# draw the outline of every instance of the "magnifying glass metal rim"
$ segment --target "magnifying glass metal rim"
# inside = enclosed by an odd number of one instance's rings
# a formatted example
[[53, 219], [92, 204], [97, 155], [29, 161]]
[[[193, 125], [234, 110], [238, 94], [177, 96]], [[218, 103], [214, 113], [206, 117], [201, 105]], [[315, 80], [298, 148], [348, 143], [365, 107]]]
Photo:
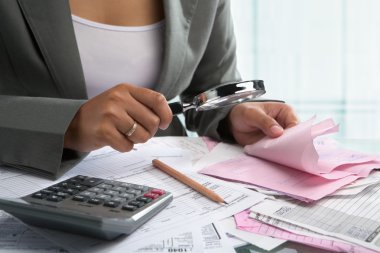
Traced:
[[263, 80], [246, 80], [242, 81], [238, 81], [234, 82], [224, 83], [215, 88], [206, 91], [201, 93], [194, 97], [193, 101], [189, 103], [182, 103], [178, 102], [170, 103], [169, 105], [173, 113], [174, 114], [178, 114], [186, 111], [190, 109], [195, 109], [198, 111], [209, 110], [226, 106], [243, 102], [252, 100], [265, 94], [265, 88]]

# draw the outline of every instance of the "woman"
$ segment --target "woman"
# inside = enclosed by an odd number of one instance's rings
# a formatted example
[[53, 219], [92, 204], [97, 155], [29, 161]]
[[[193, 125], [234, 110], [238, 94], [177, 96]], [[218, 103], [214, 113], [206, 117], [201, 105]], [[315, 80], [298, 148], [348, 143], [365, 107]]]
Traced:
[[[197, 94], [219, 84], [240, 79], [236, 66], [235, 42], [228, 0], [194, 0], [179, 1], [141, 0], [64, 0], [56, 1], [46, 0], [0, 1], [0, 140], [0, 163], [16, 167], [48, 173], [57, 177], [72, 167], [88, 152], [104, 146], [110, 146], [119, 151], [126, 152], [132, 149], [135, 143], [142, 143], [157, 134], [175, 135], [184, 133], [176, 117], [172, 122], [172, 114], [166, 101], [178, 95], [185, 101]], [[297, 118], [290, 106], [282, 103], [243, 103], [235, 106], [204, 112], [189, 111], [185, 114], [187, 127], [201, 135], [205, 135], [221, 140], [235, 141], [242, 145], [252, 143], [265, 134], [272, 137], [281, 136], [283, 129], [297, 124]]]

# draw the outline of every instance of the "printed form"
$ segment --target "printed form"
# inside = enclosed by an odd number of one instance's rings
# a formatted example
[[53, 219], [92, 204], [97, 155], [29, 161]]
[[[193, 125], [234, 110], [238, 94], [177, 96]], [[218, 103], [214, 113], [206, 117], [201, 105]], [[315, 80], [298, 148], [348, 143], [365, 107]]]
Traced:
[[[320, 234], [327, 235], [377, 251], [380, 251], [380, 184], [376, 184], [368, 187], [358, 194], [350, 196], [333, 196], [327, 197], [317, 202], [309, 204], [297, 201], [266, 200], [256, 205], [251, 208], [251, 217], [273, 225], [278, 226], [280, 221], [282, 221], [300, 226]], [[302, 234], [300, 229], [295, 232]]]
[[[375, 251], [329, 236], [318, 234], [310, 230], [297, 225], [271, 218], [267, 216], [259, 214], [255, 214], [255, 218], [250, 217], [249, 211], [244, 211], [235, 215], [234, 214], [236, 224], [238, 228], [244, 231], [248, 231], [252, 233], [292, 241], [331, 251], [334, 252], [368, 253], [375, 253]], [[269, 219], [270, 223], [266, 223]], [[276, 225], [274, 226], [269, 224], [274, 224]]]
[[[174, 196], [173, 202], [164, 210], [131, 235], [115, 242], [109, 242], [89, 240], [87, 244], [83, 237], [73, 235], [72, 239], [79, 238], [76, 242], [70, 240], [70, 245], [60, 245], [67, 249], [74, 245], [76, 251], [88, 251], [109, 252], [113, 250], [120, 250], [126, 247], [130, 248], [134, 244], [140, 246], [146, 244], [146, 238], [151, 237], [152, 241], [165, 238], [185, 232], [192, 231], [194, 227], [199, 227], [232, 215], [247, 208], [264, 199], [264, 195], [218, 180], [203, 176], [189, 170], [187, 161], [192, 160], [176, 150], [171, 152], [170, 148], [162, 145], [160, 150], [157, 154], [150, 153], [148, 156], [165, 157], [164, 161], [170, 164], [170, 155], [176, 162], [175, 168], [180, 171], [183, 165], [184, 169], [183, 173], [210, 188], [225, 199], [228, 205], [221, 205], [210, 200], [152, 166], [150, 158], [146, 159], [149, 152], [143, 152], [145, 148], [127, 153], [119, 153], [109, 148], [105, 148], [92, 154], [62, 177], [60, 181], [79, 174], [152, 186], [172, 192]], [[22, 173], [16, 174], [12, 171], [4, 171], [1, 187], [1, 197], [19, 197], [56, 183], [49, 180]], [[51, 233], [48, 238], [56, 242], [62, 242], [61, 238], [58, 233]], [[56, 235], [56, 240], [50, 235]], [[185, 161], [180, 164], [180, 160]]]
[[31, 253], [63, 253], [67, 252], [67, 251], [49, 241], [45, 238], [34, 231], [11, 216], [5, 213], [0, 211], [0, 222], [1, 226], [0, 237], [0, 252], [9, 252], [20, 253], [24, 252]]

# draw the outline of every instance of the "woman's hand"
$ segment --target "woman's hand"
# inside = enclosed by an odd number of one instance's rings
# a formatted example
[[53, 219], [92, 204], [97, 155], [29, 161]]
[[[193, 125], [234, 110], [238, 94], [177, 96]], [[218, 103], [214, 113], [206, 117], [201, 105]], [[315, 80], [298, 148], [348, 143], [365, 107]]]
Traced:
[[[64, 147], [83, 152], [88, 152], [106, 146], [110, 146], [116, 150], [123, 152], [130, 151], [135, 143], [142, 143], [153, 137], [158, 129], [166, 129], [169, 125], [172, 119], [172, 113], [164, 96], [161, 94], [152, 90], [127, 84], [120, 84], [85, 102], [79, 110], [70, 124], [65, 135]], [[137, 124], [137, 129], [129, 136], [126, 135], [132, 128], [135, 121]]]
[[296, 115], [292, 108], [287, 104], [276, 102], [249, 102], [235, 105], [229, 114], [228, 119], [229, 128], [233, 136], [237, 142], [242, 145], [248, 145], [256, 142], [266, 135], [273, 138], [282, 135], [284, 129], [289, 128], [297, 124], [298, 120]]

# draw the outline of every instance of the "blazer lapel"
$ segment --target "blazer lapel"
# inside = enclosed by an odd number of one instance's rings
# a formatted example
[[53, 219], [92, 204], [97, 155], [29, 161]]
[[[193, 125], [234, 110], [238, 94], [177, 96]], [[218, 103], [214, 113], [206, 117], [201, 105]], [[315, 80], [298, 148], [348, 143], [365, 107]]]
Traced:
[[18, 0], [24, 16], [41, 51], [43, 57], [55, 83], [60, 91], [62, 97], [71, 98], [86, 98], [86, 91], [82, 68], [76, 42], [72, 23], [71, 14], [68, 1], [64, 0]]
[[164, 56], [162, 70], [156, 89], [158, 91], [166, 94], [170, 97], [175, 96], [173, 91], [174, 89], [180, 74], [184, 63], [187, 45], [187, 39], [192, 19], [198, 0], [164, 0], [165, 18], [165, 41]]

